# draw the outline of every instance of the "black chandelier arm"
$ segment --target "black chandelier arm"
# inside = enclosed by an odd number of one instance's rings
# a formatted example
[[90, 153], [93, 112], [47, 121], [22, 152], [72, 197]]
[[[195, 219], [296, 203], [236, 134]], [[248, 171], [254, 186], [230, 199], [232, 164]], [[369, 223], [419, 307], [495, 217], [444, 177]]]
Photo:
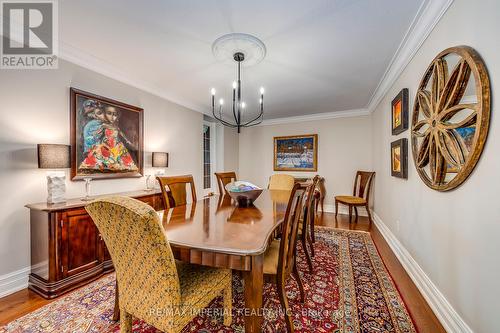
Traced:
[[214, 118], [220, 122], [224, 125], [226, 126], [235, 128], [239, 126], [230, 123], [217, 116], [215, 113], [215, 109], [213, 109], [213, 114]]
[[[260, 113], [256, 118], [255, 118], [251, 120], [244, 124], [240, 125], [240, 126], [244, 127], [248, 127], [259, 124], [262, 122], [263, 118], [263, 114], [262, 109]], [[253, 124], [252, 123], [259, 120], [259, 119], [261, 120], [257, 123]]]

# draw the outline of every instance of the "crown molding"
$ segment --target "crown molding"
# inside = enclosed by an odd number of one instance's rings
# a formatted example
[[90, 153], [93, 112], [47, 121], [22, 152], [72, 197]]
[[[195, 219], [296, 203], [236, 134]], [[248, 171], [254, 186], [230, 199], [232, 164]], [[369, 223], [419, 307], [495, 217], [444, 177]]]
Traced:
[[272, 125], [293, 123], [311, 121], [350, 117], [365, 116], [371, 113], [366, 109], [352, 109], [354, 110], [337, 111], [311, 114], [307, 115], [288, 117], [269, 119], [263, 120], [261, 124], [256, 126], [265, 126]]
[[165, 93], [165, 90], [144, 80], [136, 78], [126, 74], [121, 70], [112, 64], [100, 58], [96, 57], [85, 51], [68, 44], [60, 40], [59, 58], [115, 80], [138, 89], [192, 110], [205, 114], [209, 114], [199, 109], [196, 105], [179, 99], [174, 96]]
[[368, 103], [367, 108], [372, 113], [406, 67], [450, 6], [454, 0], [425, 0], [422, 4], [398, 48], [383, 76]]

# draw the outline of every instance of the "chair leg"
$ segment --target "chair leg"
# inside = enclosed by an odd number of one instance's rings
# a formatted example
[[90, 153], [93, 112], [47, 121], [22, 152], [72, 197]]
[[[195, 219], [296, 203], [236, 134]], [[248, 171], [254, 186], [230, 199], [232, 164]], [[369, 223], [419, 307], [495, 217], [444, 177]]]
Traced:
[[349, 207], [349, 224], [351, 223], [352, 219], [352, 208], [353, 208], [350, 204]]
[[112, 320], [114, 321], [118, 321], [120, 318], [119, 298], [118, 286], [118, 283], [116, 280], [115, 285], [115, 299], [114, 310]]
[[278, 279], [277, 284], [277, 290], [280, 301], [282, 308], [284, 311], [284, 315], [287, 328], [287, 332], [291, 333], [295, 332], [294, 331], [293, 319], [291, 317], [291, 311], [289, 307], [287, 298], [285, 290], [285, 287], [282, 282], [281, 279]]
[[358, 210], [356, 206], [354, 206], [355, 216], [355, 221], [357, 224], [358, 220]]
[[372, 218], [370, 210], [368, 206], [368, 203], [365, 207], [368, 215], [369, 221], [370, 226], [372, 223]]
[[321, 200], [321, 204], [322, 214], [324, 213], [324, 196], [319, 200]]
[[125, 309], [121, 309], [120, 312], [121, 313], [120, 320], [120, 333], [132, 333], [132, 315], [126, 312]]
[[304, 233], [301, 238], [301, 241], [304, 253], [305, 253], [306, 260], [311, 274], [313, 273], [313, 270], [312, 261], [307, 248], [306, 239], [305, 240], [306, 235]]
[[300, 294], [300, 299], [301, 303], [304, 303], [305, 299], [305, 294], [303, 286], [298, 270], [296, 262], [296, 256], [294, 256], [294, 264], [292, 272], [297, 283], [299, 288]]
[[307, 236], [307, 240], [309, 244], [311, 251], [311, 257], [314, 257], [315, 256], [315, 252], [313, 242], [311, 235], [308, 234]]
[[335, 217], [337, 217], [338, 213], [338, 202], [339, 201], [335, 200]]
[[229, 285], [225, 288], [223, 293], [224, 311], [224, 325], [226, 326], [230, 326], [232, 322], [232, 280], [230, 277], [230, 280]]

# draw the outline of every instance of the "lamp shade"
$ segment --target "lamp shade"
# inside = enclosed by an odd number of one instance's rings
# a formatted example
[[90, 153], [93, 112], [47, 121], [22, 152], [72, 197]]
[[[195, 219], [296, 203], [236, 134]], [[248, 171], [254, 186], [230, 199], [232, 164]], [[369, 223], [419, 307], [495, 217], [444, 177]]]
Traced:
[[70, 146], [66, 145], [56, 144], [37, 144], [38, 156], [38, 167], [45, 169], [55, 169], [70, 168]]
[[168, 153], [164, 152], [153, 152], [152, 155], [152, 166], [155, 167], [168, 167]]

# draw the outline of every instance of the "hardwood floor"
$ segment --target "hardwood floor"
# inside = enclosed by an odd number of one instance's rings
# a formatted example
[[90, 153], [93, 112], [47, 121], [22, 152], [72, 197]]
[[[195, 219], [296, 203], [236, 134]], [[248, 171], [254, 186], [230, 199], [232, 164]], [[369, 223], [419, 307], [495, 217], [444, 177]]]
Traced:
[[[316, 224], [343, 229], [369, 231], [387, 268], [394, 280], [408, 308], [417, 328], [418, 332], [425, 333], [437, 333], [446, 332], [398, 260], [378, 230], [373, 224], [371, 228], [366, 217], [359, 217], [358, 222], [349, 224], [348, 217], [340, 214], [336, 220], [334, 214], [328, 213], [320, 214]], [[51, 300], [46, 300], [31, 291], [26, 289], [0, 299], [0, 327], [51, 302]]]

